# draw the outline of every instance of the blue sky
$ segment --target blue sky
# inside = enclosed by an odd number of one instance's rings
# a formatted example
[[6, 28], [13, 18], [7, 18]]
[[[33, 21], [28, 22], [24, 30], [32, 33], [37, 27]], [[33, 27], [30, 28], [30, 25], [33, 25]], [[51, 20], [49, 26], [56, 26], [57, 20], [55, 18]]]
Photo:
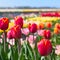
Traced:
[[60, 8], [60, 0], [0, 0], [0, 7], [11, 7], [24, 6], [37, 7], [55, 7]]

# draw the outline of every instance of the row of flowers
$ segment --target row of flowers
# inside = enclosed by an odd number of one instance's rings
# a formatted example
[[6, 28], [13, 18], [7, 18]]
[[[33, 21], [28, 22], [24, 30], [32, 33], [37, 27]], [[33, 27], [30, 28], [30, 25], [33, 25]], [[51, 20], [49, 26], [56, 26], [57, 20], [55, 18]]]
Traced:
[[37, 17], [28, 18], [24, 19], [26, 20], [25, 24], [26, 23], [28, 22], [33, 23], [33, 22], [39, 24], [41, 22], [51, 22], [55, 21], [60, 20], [60, 17], [39, 17], [41, 16]]
[[[14, 25], [11, 25], [8, 31], [5, 31], [8, 29], [9, 25], [9, 19], [5, 17], [1, 18], [0, 19], [0, 29], [4, 31], [2, 32], [3, 34], [3, 38], [2, 35], [0, 35], [2, 40], [2, 42], [0, 46], [1, 46], [1, 51], [0, 52], [1, 52], [0, 56], [3, 56], [1, 58], [1, 60], [8, 60], [6, 59], [10, 60], [14, 59], [12, 60], [26, 60], [24, 59], [29, 60], [41, 60], [39, 59], [43, 60], [42, 59], [52, 60], [50, 59], [55, 60], [57, 57], [55, 56], [58, 56], [59, 59], [59, 56], [58, 55], [60, 55], [60, 50], [59, 49], [60, 45], [57, 44], [60, 44], [60, 40], [59, 42], [60, 38], [59, 39], [60, 34], [60, 23], [58, 21], [51, 23], [53, 22], [49, 22], [45, 23], [41, 22], [39, 25], [35, 23], [29, 23], [27, 28], [23, 28], [24, 22], [23, 24], [24, 20], [22, 17], [18, 16], [14, 18]], [[3, 55], [2, 55], [2, 51], [4, 51]], [[12, 43], [9, 42], [12, 40]], [[8, 44], [8, 47], [7, 46]], [[8, 49], [8, 52], [7, 50]]]
[[46, 13], [41, 13], [41, 16], [45, 16], [46, 18], [46, 16], [53, 17], [60, 17], [60, 12], [44, 12]]

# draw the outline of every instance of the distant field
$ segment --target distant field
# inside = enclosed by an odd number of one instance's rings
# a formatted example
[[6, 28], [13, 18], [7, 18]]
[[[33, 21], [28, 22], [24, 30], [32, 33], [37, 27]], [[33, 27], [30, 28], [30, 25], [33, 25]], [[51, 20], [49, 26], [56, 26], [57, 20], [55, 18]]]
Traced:
[[0, 9], [0, 12], [38, 12], [49, 11], [59, 11], [60, 13], [60, 9]]

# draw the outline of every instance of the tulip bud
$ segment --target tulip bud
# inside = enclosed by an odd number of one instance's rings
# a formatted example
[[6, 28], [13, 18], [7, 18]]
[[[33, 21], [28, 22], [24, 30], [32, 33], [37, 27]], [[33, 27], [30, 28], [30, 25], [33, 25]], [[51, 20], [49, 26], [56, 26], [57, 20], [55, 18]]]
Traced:
[[37, 45], [38, 51], [41, 56], [45, 56], [49, 55], [52, 51], [52, 46], [51, 42], [47, 39], [43, 39], [37, 43]]
[[0, 29], [3, 30], [7, 30], [9, 25], [9, 19], [5, 17], [1, 18], [0, 19]]
[[23, 18], [19, 16], [18, 16], [16, 17], [15, 17], [14, 21], [15, 19], [14, 23], [15, 21], [15, 25], [19, 25], [22, 29], [23, 25]]
[[50, 30], [44, 30], [43, 34], [46, 39], [50, 39], [51, 38], [51, 34]]
[[35, 33], [37, 30], [37, 26], [34, 22], [31, 26], [31, 24], [28, 25], [29, 30], [31, 33]]

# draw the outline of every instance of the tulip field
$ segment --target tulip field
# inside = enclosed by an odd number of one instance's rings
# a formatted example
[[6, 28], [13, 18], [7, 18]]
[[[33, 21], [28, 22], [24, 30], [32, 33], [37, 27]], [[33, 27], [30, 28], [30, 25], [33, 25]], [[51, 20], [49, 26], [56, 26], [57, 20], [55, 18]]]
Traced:
[[29, 16], [31, 17], [26, 16], [28, 17], [22, 16], [15, 16], [17, 17], [13, 17], [15, 18], [11, 20], [9, 18], [5, 17], [1, 17], [0, 20], [0, 60], [60, 60], [60, 17], [54, 17], [50, 16], [52, 17], [46, 16], [48, 17], [42, 16], [35, 16], [33, 17]]

